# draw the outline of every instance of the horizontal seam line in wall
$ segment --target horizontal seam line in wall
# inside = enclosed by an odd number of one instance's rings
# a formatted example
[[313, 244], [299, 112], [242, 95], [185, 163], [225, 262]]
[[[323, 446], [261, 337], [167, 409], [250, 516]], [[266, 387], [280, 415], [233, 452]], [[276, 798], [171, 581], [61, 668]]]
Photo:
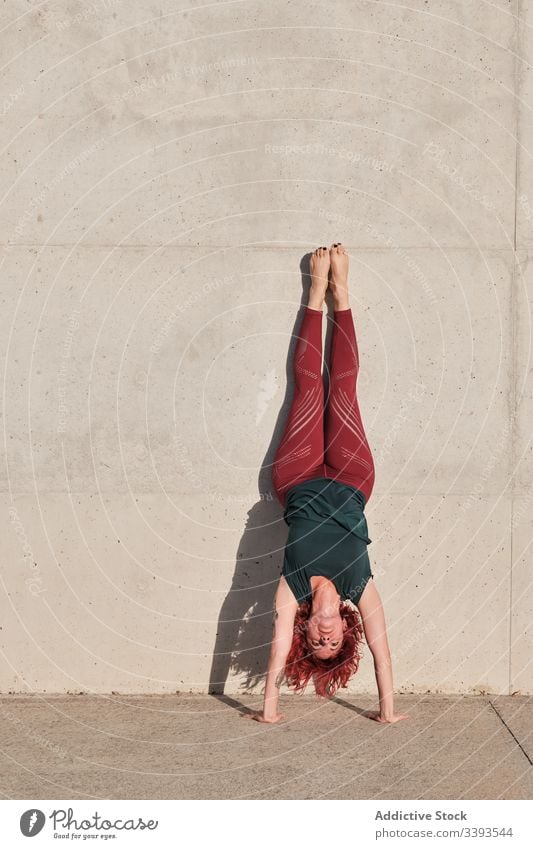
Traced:
[[[131, 494], [151, 496], [158, 495], [161, 491], [153, 488], [148, 490], [130, 489], [121, 490], [116, 488], [106, 489], [101, 488], [92, 490], [82, 489], [51, 489], [44, 487], [39, 491], [39, 495], [84, 495], [97, 496], [101, 494], [122, 496]], [[423, 490], [414, 497], [412, 491], [406, 492], [392, 489], [373, 495], [377, 492], [375, 488], [368, 506], [373, 506], [373, 502], [377, 501], [378, 494], [383, 499], [390, 495], [408, 497], [413, 501], [419, 500], [419, 496], [428, 496], [451, 499], [455, 497], [472, 495], [471, 490], [465, 491], [452, 491], [444, 493], [440, 490], [436, 491]], [[17, 489], [13, 487], [9, 490], [5, 489], [0, 490], [0, 496], [4, 495], [35, 496], [35, 489]], [[180, 488], [175, 489], [166, 487], [164, 492], [180, 495], [197, 495], [200, 490], [184, 490]], [[485, 497], [499, 497], [503, 494], [499, 490], [493, 492], [489, 491], [477, 500], [482, 503]], [[240, 495], [242, 491], [227, 491], [227, 495]], [[504, 494], [504, 498], [512, 496]], [[527, 487], [523, 491], [530, 491]], [[270, 466], [264, 469], [269, 471]], [[247, 503], [243, 501], [237, 503]]]
[[[0, 249], [65, 247], [66, 248], [124, 248], [128, 249], [158, 247], [168, 249], [190, 249], [215, 248], [238, 251], [247, 250], [265, 251], [276, 250], [282, 250], [291, 251], [305, 249], [306, 245], [302, 244], [286, 245], [248, 245], [193, 243], [168, 244], [156, 242], [148, 243], [86, 243], [82, 244], [74, 242], [58, 243], [0, 243]], [[475, 247], [456, 245], [446, 245], [441, 243], [437, 246], [400, 244], [392, 248], [386, 248], [373, 246], [343, 245], [347, 250], [360, 251], [368, 251], [376, 253], [385, 253], [396, 252], [399, 248], [407, 250], [419, 250], [434, 251], [440, 253], [444, 250], [449, 250], [469, 252], [477, 252], [484, 251], [488, 253], [507, 252], [515, 253], [513, 246], [499, 247], [479, 245]], [[533, 246], [533, 240], [531, 244], [525, 243], [517, 245], [516, 251], [523, 250], [530, 250]]]

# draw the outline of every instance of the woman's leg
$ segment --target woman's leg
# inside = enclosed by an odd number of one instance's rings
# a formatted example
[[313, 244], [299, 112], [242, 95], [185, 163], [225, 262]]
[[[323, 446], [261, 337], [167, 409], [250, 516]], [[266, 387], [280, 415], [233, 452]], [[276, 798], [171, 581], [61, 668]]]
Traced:
[[308, 305], [305, 309], [293, 358], [294, 392], [292, 402], [284, 432], [273, 462], [272, 481], [278, 499], [283, 506], [287, 491], [297, 483], [323, 474], [324, 454], [324, 389], [322, 377], [322, 306], [328, 283], [329, 253], [326, 248], [320, 248], [311, 256], [311, 284]]
[[325, 462], [328, 476], [349, 484], [362, 491], [367, 503], [374, 485], [375, 471], [372, 454], [364, 429], [358, 402], [356, 387], [359, 368], [359, 355], [352, 312], [349, 306], [347, 283], [348, 258], [343, 249], [334, 247], [331, 256], [332, 280], [331, 286], [334, 300], [334, 310], [330, 357], [330, 382], [325, 414]]

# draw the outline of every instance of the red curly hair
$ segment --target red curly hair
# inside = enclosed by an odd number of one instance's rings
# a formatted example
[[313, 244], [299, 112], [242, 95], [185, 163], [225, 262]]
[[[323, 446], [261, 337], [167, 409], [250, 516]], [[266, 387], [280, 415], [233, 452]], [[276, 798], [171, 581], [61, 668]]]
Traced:
[[313, 653], [307, 642], [307, 625], [311, 610], [311, 602], [303, 602], [299, 607], [295, 617], [293, 641], [285, 666], [285, 675], [288, 687], [293, 689], [298, 693], [302, 693], [312, 677], [317, 697], [331, 698], [340, 687], [345, 688], [351, 676], [357, 672], [362, 654], [361, 649], [364, 633], [359, 615], [355, 607], [341, 602], [339, 610], [341, 617], [347, 624], [341, 648], [337, 655], [328, 659], [319, 659]]

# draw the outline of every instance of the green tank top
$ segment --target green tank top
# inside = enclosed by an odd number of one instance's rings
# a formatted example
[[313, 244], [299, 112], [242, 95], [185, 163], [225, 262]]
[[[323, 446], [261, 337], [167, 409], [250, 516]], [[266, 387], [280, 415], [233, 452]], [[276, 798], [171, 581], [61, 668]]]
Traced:
[[310, 578], [316, 575], [325, 576], [333, 582], [342, 600], [348, 599], [357, 604], [369, 579], [374, 577], [371, 571], [367, 548], [371, 541], [364, 512], [365, 495], [354, 487], [326, 477], [318, 477], [299, 483], [287, 492], [284, 520], [290, 528], [285, 549], [282, 573], [299, 604], [312, 598]]

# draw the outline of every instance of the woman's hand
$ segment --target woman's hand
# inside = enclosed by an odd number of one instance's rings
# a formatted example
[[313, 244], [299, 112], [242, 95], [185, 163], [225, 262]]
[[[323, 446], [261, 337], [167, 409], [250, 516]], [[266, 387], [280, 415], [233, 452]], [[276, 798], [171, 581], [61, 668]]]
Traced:
[[260, 711], [255, 712], [250, 712], [242, 715], [246, 718], [254, 720], [260, 722], [264, 723], [273, 724], [279, 722], [285, 718], [284, 714], [277, 713], [272, 715], [273, 716], [267, 715], [266, 716]]
[[379, 711], [372, 711], [364, 714], [367, 718], [380, 722], [384, 724], [392, 724], [404, 719], [410, 718], [408, 715], [394, 714], [390, 717], [383, 717]]

